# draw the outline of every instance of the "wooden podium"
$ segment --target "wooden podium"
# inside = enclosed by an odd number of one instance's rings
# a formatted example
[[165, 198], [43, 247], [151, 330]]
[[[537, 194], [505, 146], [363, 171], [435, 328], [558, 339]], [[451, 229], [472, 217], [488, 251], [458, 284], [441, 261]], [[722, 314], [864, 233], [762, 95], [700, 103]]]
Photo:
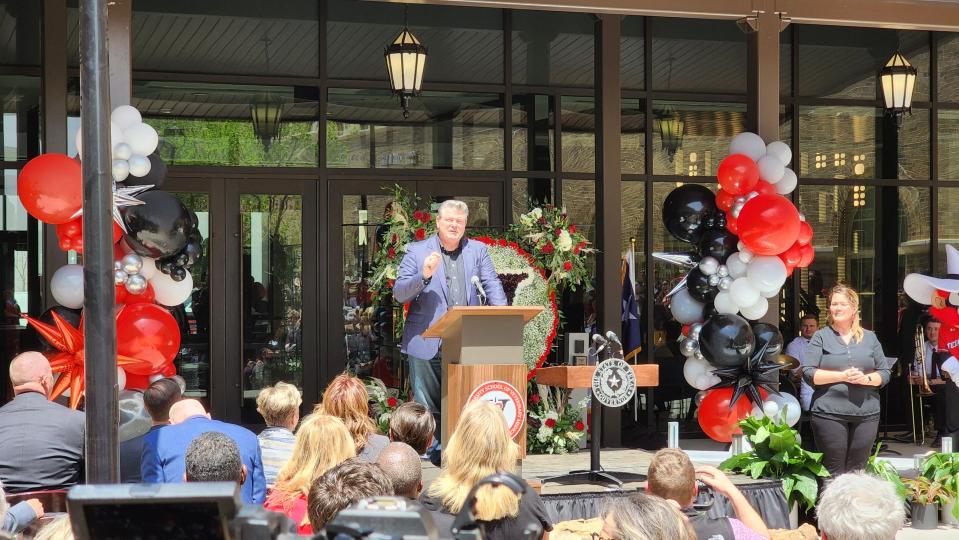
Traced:
[[[523, 356], [523, 330], [526, 324], [544, 309], [539, 306], [458, 306], [452, 308], [421, 336], [428, 338], [442, 338], [442, 370], [441, 439], [444, 448], [462, 410], [474, 391], [490, 381], [503, 381], [515, 389], [522, 406], [522, 416], [518, 417], [519, 431], [513, 439], [520, 445], [521, 458], [525, 456], [526, 429], [526, 388], [528, 371]], [[509, 404], [501, 403], [505, 408]]]

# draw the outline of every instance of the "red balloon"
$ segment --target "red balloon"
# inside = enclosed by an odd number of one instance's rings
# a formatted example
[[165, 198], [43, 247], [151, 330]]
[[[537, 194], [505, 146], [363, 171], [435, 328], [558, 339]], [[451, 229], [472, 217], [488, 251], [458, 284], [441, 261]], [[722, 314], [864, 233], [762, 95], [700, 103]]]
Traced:
[[21, 203], [30, 214], [41, 221], [52, 224], [62, 224], [71, 221], [75, 213], [82, 208], [82, 176], [80, 164], [66, 155], [60, 154], [43, 154], [31, 160], [23, 167], [18, 179], [17, 190]]
[[757, 165], [752, 159], [745, 155], [741, 154], [733, 154], [726, 157], [720, 164], [717, 171], [717, 175], [718, 181], [723, 190], [735, 195], [743, 195], [752, 191], [759, 180], [759, 170]]
[[726, 225], [728, 230], [733, 234], [738, 235], [739, 227], [738, 223], [738, 219], [730, 213], [726, 217]]
[[[739, 398], [734, 406], [730, 407], [730, 403], [733, 393], [733, 388], [725, 387], [708, 391], [699, 406], [698, 413], [698, 419], [703, 432], [714, 440], [722, 442], [731, 442], [732, 435], [742, 433], [737, 423], [751, 414], [753, 405], [745, 395]], [[760, 395], [765, 399], [769, 394], [764, 390], [760, 389]]]
[[802, 258], [802, 252], [801, 247], [798, 242], [779, 255], [780, 260], [781, 259], [788, 269], [798, 266]]
[[764, 180], [760, 179], [756, 184], [752, 190], [762, 195], [773, 195], [777, 194], [776, 188], [771, 184]]
[[715, 199], [716, 206], [725, 212], [729, 212], [732, 206], [737, 195], [728, 192], [724, 190], [720, 189], [716, 194]]
[[127, 293], [125, 300], [125, 304], [150, 303], [155, 303], [155, 292], [152, 286], [149, 282], [145, 291], [138, 295]]
[[124, 285], [115, 285], [115, 304], [120, 305], [126, 304], [128, 300], [129, 294]]
[[[83, 222], [81, 216], [74, 220], [56, 226], [56, 232], [60, 241], [59, 243], [62, 250], [67, 251], [74, 251], [83, 254]], [[113, 221], [113, 243], [116, 244], [123, 236], [123, 230], [116, 221]]]
[[149, 375], [143, 375], [131, 373], [125, 370], [126, 372], [126, 384], [125, 388], [129, 390], [144, 390], [150, 386]]
[[800, 226], [799, 234], [797, 238], [797, 243], [801, 246], [810, 244], [813, 236], [813, 231], [811, 225], [805, 221], [801, 221]]
[[170, 313], [158, 305], [147, 303], [135, 303], [127, 305], [121, 309], [117, 317], [117, 353], [144, 360], [143, 364], [129, 365], [124, 368], [129, 372], [145, 375], [161, 372], [172, 362], [179, 350], [180, 342], [180, 333], [178, 325]]
[[780, 195], [759, 195], [746, 202], [738, 217], [739, 238], [749, 250], [758, 255], [777, 255], [786, 250], [796, 242], [799, 233], [800, 225], [799, 213], [791, 201]]
[[167, 378], [176, 375], [177, 372], [176, 367], [173, 363], [171, 363], [159, 373]]
[[812, 262], [815, 254], [814, 249], [811, 245], [807, 244], [808, 245], [801, 246], [802, 254], [802, 258], [797, 266], [801, 268], [805, 268], [809, 266]]

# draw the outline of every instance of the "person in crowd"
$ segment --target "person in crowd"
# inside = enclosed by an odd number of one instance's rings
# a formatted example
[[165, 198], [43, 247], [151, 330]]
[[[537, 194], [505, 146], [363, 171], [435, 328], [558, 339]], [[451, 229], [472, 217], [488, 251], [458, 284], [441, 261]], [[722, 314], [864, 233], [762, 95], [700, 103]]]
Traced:
[[833, 476], [864, 468], [877, 435], [880, 412], [878, 389], [889, 381], [890, 373], [881, 344], [874, 333], [861, 327], [858, 294], [850, 287], [840, 284], [833, 287], [828, 294], [828, 311], [827, 326], [817, 331], [811, 338], [802, 367], [804, 380], [815, 388], [811, 406], [811, 423], [817, 448], [823, 453], [823, 464]]
[[377, 465], [353, 457], [332, 468], [319, 477], [312, 483], [308, 496], [308, 515], [312, 530], [319, 531], [342, 510], [367, 497], [393, 495], [394, 490], [390, 480]]
[[242, 485], [247, 477], [247, 470], [241, 458], [239, 449], [233, 439], [221, 433], [210, 431], [201, 434], [191, 441], [187, 448], [184, 460], [185, 464], [184, 482], [235, 482]]
[[390, 417], [389, 426], [389, 439], [394, 442], [406, 443], [421, 455], [426, 453], [433, 440], [435, 431], [435, 419], [428, 409], [422, 404], [415, 401], [409, 401], [399, 406]]
[[243, 427], [211, 419], [199, 401], [192, 399], [183, 399], [174, 404], [170, 410], [170, 425], [147, 434], [144, 442], [143, 455], [141, 461], [141, 472], [143, 481], [147, 483], [173, 483], [183, 481], [185, 470], [185, 455], [188, 445], [199, 435], [209, 431], [219, 432], [231, 438], [236, 443], [248, 473], [241, 490], [241, 499], [246, 504], [264, 504], [266, 488], [260, 451], [256, 436], [250, 431]]
[[607, 504], [600, 537], [605, 539], [628, 540], [695, 540], [699, 538], [706, 540], [712, 540], [716, 537], [698, 536], [690, 524], [679, 511], [674, 503], [653, 495], [637, 491], [626, 497], [612, 497]]
[[266, 501], [265, 508], [285, 514], [297, 524], [299, 534], [307, 535], [313, 532], [307, 517], [307, 499], [311, 486], [316, 479], [331, 468], [347, 460], [356, 457], [355, 448], [352, 436], [344, 424], [339, 418], [325, 414], [315, 413], [305, 418], [297, 433], [293, 452], [291, 457], [279, 472], [276, 483]]
[[[423, 338], [421, 334], [444, 315], [450, 306], [481, 305], [480, 292], [472, 282], [474, 276], [479, 279], [489, 305], [503, 306], [507, 304], [507, 299], [485, 244], [464, 237], [470, 208], [464, 202], [451, 199], [441, 203], [437, 216], [437, 233], [424, 240], [410, 244], [400, 264], [393, 290], [395, 300], [401, 304], [410, 303], [401, 343], [401, 352], [408, 356], [411, 390], [415, 400], [426, 406], [434, 414], [436, 428], [440, 427], [441, 371], [441, 340], [437, 338]], [[439, 453], [434, 445], [434, 463], [438, 465]], [[436, 432], [435, 441], [440, 441], [440, 434]]]
[[[687, 455], [683, 450], [672, 448], [663, 448], [655, 453], [650, 463], [646, 491], [661, 498], [674, 501], [686, 516], [699, 538], [708, 538], [716, 540], [740, 540], [769, 538], [769, 531], [762, 518], [741, 492], [722, 471], [710, 466], [702, 466], [696, 469]], [[738, 519], [729, 517], [711, 518], [692, 507], [698, 493], [697, 478], [729, 500]]]
[[43, 527], [34, 538], [34, 540], [74, 540], [74, 536], [70, 516], [65, 514], [57, 518]]
[[351, 433], [356, 448], [357, 458], [364, 461], [375, 462], [379, 454], [390, 441], [387, 437], [378, 433], [378, 428], [371, 418], [369, 412], [369, 395], [363, 383], [359, 378], [347, 373], [342, 373], [333, 379], [324, 393], [322, 403], [316, 406], [314, 413], [321, 412], [340, 418]]
[[52, 402], [48, 398], [53, 386], [53, 376], [48, 359], [39, 352], [25, 352], [12, 359], [8, 374], [16, 397], [0, 409], [0, 480], [9, 494], [40, 490], [65, 489], [82, 481], [84, 450], [84, 414]]
[[[818, 315], [808, 312], [800, 318], [800, 334], [789, 343], [785, 350], [785, 354], [794, 357], [802, 364], [806, 354], [806, 350], [809, 342], [812, 337], [818, 329]], [[808, 411], [811, 403], [813, 392], [813, 388], [806, 381], [802, 380], [801, 367], [794, 370], [800, 381], [799, 400], [803, 411]]]
[[410, 445], [400, 442], [391, 442], [380, 454], [377, 464], [390, 479], [394, 488], [395, 495], [415, 500], [418, 496], [422, 488], [422, 468], [420, 462], [419, 454]]
[[295, 437], [293, 432], [299, 422], [299, 408], [303, 399], [295, 385], [279, 382], [275, 385], [262, 389], [257, 398], [257, 410], [268, 426], [258, 436], [264, 467], [264, 475], [268, 486], [274, 485], [280, 468], [288, 461], [293, 452]]
[[141, 479], [141, 459], [143, 452], [143, 446], [148, 434], [170, 424], [169, 413], [171, 406], [182, 398], [182, 393], [179, 386], [173, 378], [164, 378], [153, 382], [143, 393], [144, 408], [151, 417], [152, 425], [147, 433], [120, 443], [119, 447], [121, 483], [139, 483]]
[[[945, 427], [945, 422], [947, 414], [947, 403], [950, 385], [944, 384], [949, 377], [947, 373], [942, 372], [941, 367], [943, 360], [949, 356], [948, 352], [939, 350], [938, 341], [941, 322], [934, 317], [928, 317], [923, 324], [924, 337], [923, 348], [923, 368], [927, 382], [935, 394], [925, 399], [921, 400], [923, 407], [928, 407], [929, 413], [924, 416], [925, 420], [932, 417], [936, 432], [936, 436], [931, 444], [934, 448], [939, 446]], [[922, 373], [916, 357], [911, 367], [910, 384], [919, 385], [922, 381]]]
[[820, 497], [817, 506], [818, 525], [823, 539], [834, 540], [894, 540], [905, 522], [905, 512], [902, 500], [891, 483], [860, 471], [840, 475], [827, 484]]
[[44, 516], [44, 509], [42, 504], [37, 498], [22, 501], [11, 507], [6, 503], [6, 495], [0, 483], [0, 519], [2, 519], [2, 526], [0, 526], [0, 532], [10, 533], [12, 535], [18, 534], [24, 530], [33, 523]]
[[[435, 513], [457, 515], [474, 485], [487, 476], [495, 473], [514, 472], [519, 447], [511, 440], [502, 410], [490, 402], [478, 400], [469, 404], [462, 412], [443, 456], [444, 466], [441, 473], [418, 498], [424, 507]], [[552, 524], [542, 501], [533, 489], [529, 489], [520, 497], [507, 487], [486, 485], [479, 488], [476, 494], [475, 514], [485, 530], [485, 538], [493, 540], [521, 539], [528, 524], [537, 522], [545, 532], [552, 529]]]

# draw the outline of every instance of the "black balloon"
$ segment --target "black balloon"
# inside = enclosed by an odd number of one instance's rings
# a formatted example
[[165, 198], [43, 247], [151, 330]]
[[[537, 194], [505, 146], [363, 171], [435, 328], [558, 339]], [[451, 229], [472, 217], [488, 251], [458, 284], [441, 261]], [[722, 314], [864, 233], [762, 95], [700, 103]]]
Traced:
[[125, 238], [138, 255], [159, 258], [178, 253], [186, 244], [193, 230], [193, 226], [189, 211], [174, 196], [162, 191], [148, 191], [137, 196], [146, 204], [125, 207], [122, 212], [124, 221], [129, 231]]
[[703, 232], [698, 244], [701, 257], [705, 257], [710, 256], [716, 258], [721, 264], [725, 262], [730, 255], [738, 251], [738, 237], [726, 229], [712, 229]]
[[765, 359], [772, 360], [777, 358], [783, 351], [784, 340], [778, 328], [772, 324], [759, 322], [752, 324], [752, 328], [756, 341], [755, 349], [759, 349], [766, 345]]
[[[73, 309], [57, 305], [43, 312], [38, 318], [42, 322], [55, 326], [55, 322], [51, 313], [55, 312], [64, 320], [75, 328], [79, 329], [82, 311], [81, 309]], [[40, 352], [45, 352], [57, 350], [41, 335], [29, 324], [25, 331], [28, 335], [33, 336], [39, 346]]]
[[697, 242], [705, 228], [705, 220], [716, 212], [715, 197], [712, 191], [702, 185], [696, 184], [686, 184], [671, 191], [664, 202], [663, 207], [663, 221], [668, 231], [677, 238], [686, 242]]
[[166, 165], [156, 152], [147, 156], [151, 163], [151, 167], [150, 171], [146, 176], [140, 177], [135, 177], [131, 175], [126, 178], [123, 183], [128, 186], [138, 186], [153, 185], [155, 189], [160, 189], [165, 183], [168, 171]]
[[724, 367], [731, 367], [742, 366], [749, 358], [754, 349], [756, 340], [748, 322], [738, 315], [726, 314], [719, 314], [708, 319], [701, 330], [699, 339], [700, 349], [707, 360], [715, 366]]
[[702, 273], [700, 269], [697, 267], [691, 270], [687, 276], [686, 285], [690, 296], [699, 301], [705, 303], [710, 303], [714, 299], [718, 292], [717, 288], [709, 285], [708, 281], [709, 277]]

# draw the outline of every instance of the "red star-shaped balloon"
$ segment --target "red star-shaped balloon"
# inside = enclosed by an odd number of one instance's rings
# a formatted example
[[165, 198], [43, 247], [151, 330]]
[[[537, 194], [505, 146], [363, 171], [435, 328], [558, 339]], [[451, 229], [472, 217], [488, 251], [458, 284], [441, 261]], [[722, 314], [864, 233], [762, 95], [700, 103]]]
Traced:
[[[55, 312], [51, 312], [55, 325], [50, 325], [32, 317], [24, 316], [30, 325], [59, 352], [45, 353], [49, 360], [53, 373], [60, 373], [59, 377], [50, 393], [49, 399], [53, 400], [62, 395], [68, 388], [70, 391], [69, 406], [75, 410], [85, 390], [84, 375], [85, 369], [83, 323], [82, 317], [79, 329], [74, 327]], [[128, 365], [144, 363], [141, 359], [117, 354], [117, 365], [121, 367]]]

